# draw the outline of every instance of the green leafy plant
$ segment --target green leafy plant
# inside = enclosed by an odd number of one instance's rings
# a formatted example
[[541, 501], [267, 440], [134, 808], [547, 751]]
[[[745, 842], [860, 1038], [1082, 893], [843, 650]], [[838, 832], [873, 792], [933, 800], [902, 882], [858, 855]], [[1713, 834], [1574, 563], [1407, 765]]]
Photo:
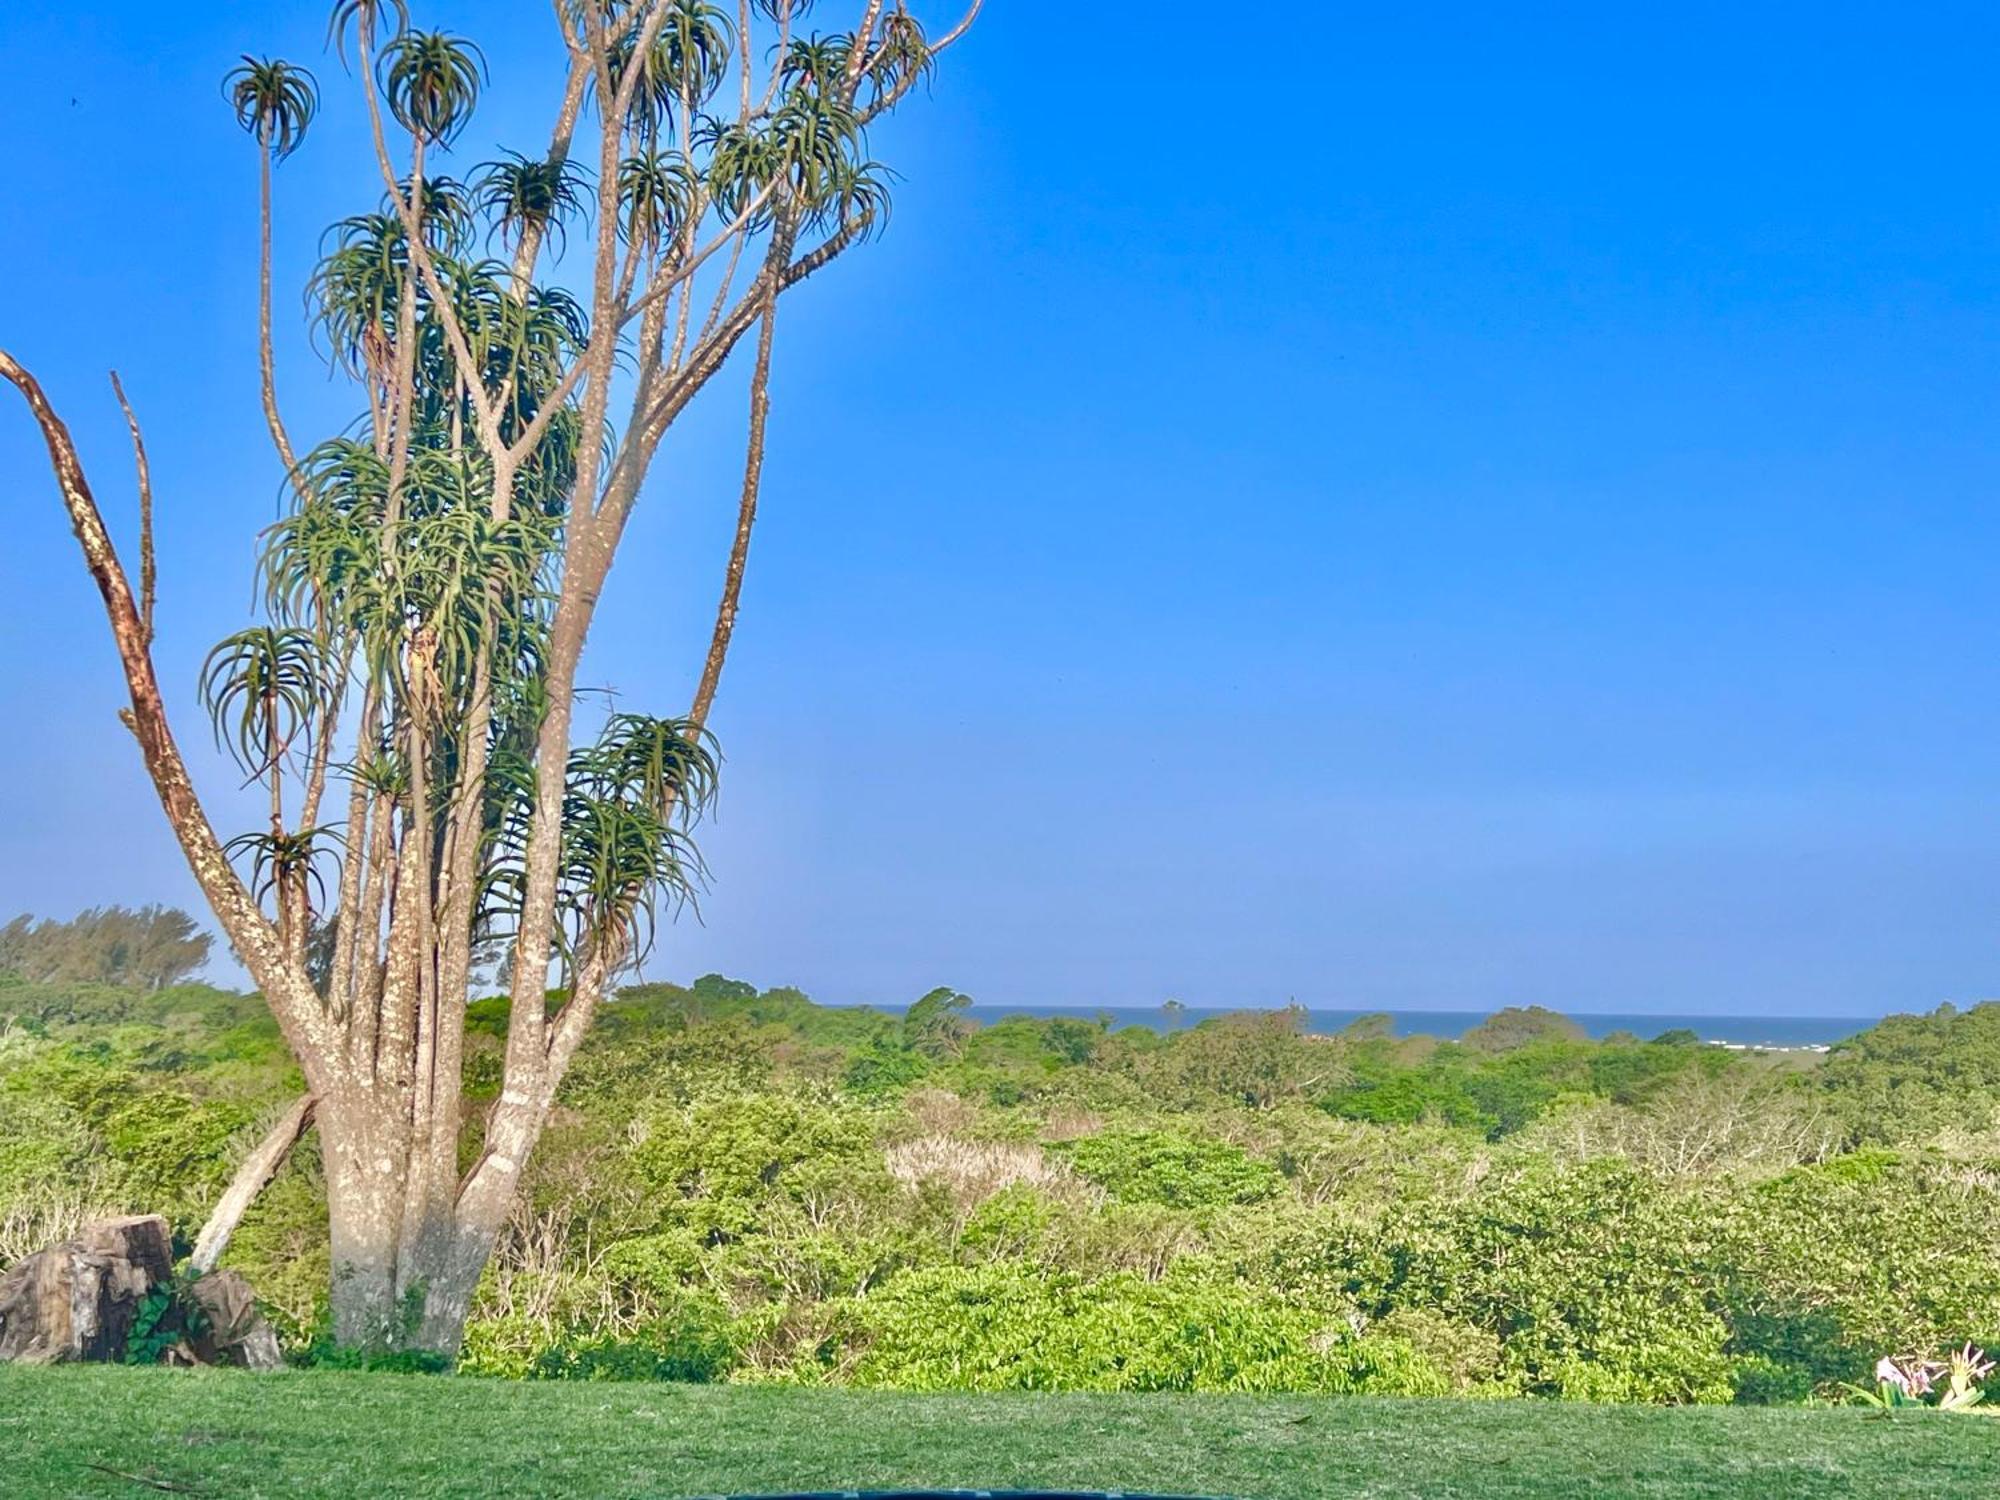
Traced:
[[170, 1278], [155, 1285], [139, 1303], [127, 1340], [124, 1362], [131, 1365], [155, 1365], [166, 1361], [187, 1339], [201, 1335], [210, 1326], [207, 1312], [189, 1293], [196, 1278], [178, 1269]]
[[1066, 1147], [1070, 1160], [1081, 1175], [1103, 1187], [1121, 1202], [1157, 1203], [1173, 1207], [1199, 1208], [1251, 1203], [1274, 1197], [1282, 1183], [1281, 1175], [1273, 1164], [1253, 1158], [1239, 1146], [1177, 1131], [1112, 1130], [1078, 1140]]

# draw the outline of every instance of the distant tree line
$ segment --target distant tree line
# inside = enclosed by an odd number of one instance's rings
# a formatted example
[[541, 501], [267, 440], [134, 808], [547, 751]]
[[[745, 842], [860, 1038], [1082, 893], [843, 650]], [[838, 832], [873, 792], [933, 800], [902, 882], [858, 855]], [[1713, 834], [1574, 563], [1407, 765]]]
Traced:
[[0, 928], [0, 975], [27, 984], [48, 986], [101, 985], [155, 992], [187, 980], [209, 961], [213, 940], [186, 912], [150, 904], [136, 909], [121, 906], [91, 907], [67, 922], [21, 914]]

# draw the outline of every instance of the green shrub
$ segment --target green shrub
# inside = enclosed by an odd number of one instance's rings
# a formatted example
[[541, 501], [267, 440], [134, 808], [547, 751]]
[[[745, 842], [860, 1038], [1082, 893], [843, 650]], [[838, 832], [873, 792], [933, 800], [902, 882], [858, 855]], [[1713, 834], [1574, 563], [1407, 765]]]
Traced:
[[1057, 1205], [1037, 1189], [1017, 1183], [1001, 1190], [974, 1209], [965, 1222], [959, 1241], [964, 1250], [976, 1257], [997, 1260], [1037, 1260], [1047, 1246], [1059, 1213]]
[[1405, 1341], [1356, 1336], [1346, 1324], [1245, 1283], [1189, 1273], [1154, 1283], [1128, 1274], [1092, 1279], [997, 1266], [936, 1268], [901, 1276], [853, 1308], [860, 1354], [852, 1374], [857, 1384], [915, 1390], [1288, 1391], [1439, 1395], [1451, 1389], [1446, 1375]]
[[710, 1300], [688, 1301], [637, 1334], [623, 1338], [564, 1340], [543, 1350], [526, 1368], [526, 1378], [541, 1380], [713, 1382], [726, 1378], [738, 1359], [729, 1320], [720, 1305]]
[[442, 1375], [452, 1372], [455, 1363], [449, 1357], [428, 1351], [404, 1349], [388, 1350], [340, 1345], [333, 1340], [330, 1326], [321, 1326], [312, 1341], [294, 1355], [294, 1363], [302, 1368], [394, 1374]]
[[1722, 1295], [1744, 1349], [1808, 1371], [1821, 1384], [1861, 1380], [1883, 1354], [1912, 1351], [1938, 1353], [1968, 1340], [2000, 1342], [2000, 1246], [1993, 1237], [1997, 1196], [1951, 1164], [1865, 1152], [1792, 1172], [1732, 1198], [1725, 1232], [1731, 1271]]
[[933, 1061], [899, 1040], [886, 1038], [877, 1041], [854, 1057], [845, 1071], [843, 1083], [847, 1090], [862, 1097], [879, 1098], [900, 1092], [924, 1080], [933, 1070]]
[[1079, 1173], [1125, 1203], [1153, 1203], [1182, 1208], [1204, 1208], [1255, 1203], [1275, 1196], [1284, 1181], [1276, 1167], [1229, 1143], [1173, 1131], [1151, 1130], [1114, 1130], [1083, 1138], [1066, 1146], [1067, 1154]]
[[1759, 1356], [1753, 1356], [1736, 1362], [1734, 1402], [1741, 1405], [1780, 1405], [1801, 1403], [1813, 1395], [1816, 1383], [1808, 1370]]
[[1922, 1140], [1952, 1126], [1992, 1115], [2000, 1105], [2000, 1004], [1988, 1002], [1961, 1013], [1946, 1005], [1926, 1016], [1895, 1016], [1834, 1048], [1819, 1076], [1819, 1087], [1848, 1124], [1854, 1141], [1892, 1143]]
[[1347, 1298], [1374, 1320], [1411, 1308], [1429, 1310], [1496, 1336], [1502, 1344], [1501, 1380], [1527, 1393], [1591, 1400], [1719, 1402], [1733, 1397], [1728, 1330], [1709, 1297], [1713, 1219], [1685, 1196], [1616, 1163], [1596, 1163], [1573, 1171], [1528, 1167], [1465, 1199], [1418, 1204], [1369, 1225], [1330, 1222], [1318, 1242], [1294, 1238], [1275, 1252], [1274, 1279], [1329, 1301]]
[[645, 1139], [633, 1150], [633, 1162], [643, 1184], [688, 1204], [733, 1205], [704, 1216], [719, 1232], [741, 1230], [746, 1212], [754, 1217], [754, 1205], [775, 1198], [799, 1199], [852, 1185], [857, 1170], [885, 1181], [874, 1144], [872, 1118], [853, 1108], [785, 1094], [736, 1095], [699, 1102], [685, 1110], [653, 1115]]

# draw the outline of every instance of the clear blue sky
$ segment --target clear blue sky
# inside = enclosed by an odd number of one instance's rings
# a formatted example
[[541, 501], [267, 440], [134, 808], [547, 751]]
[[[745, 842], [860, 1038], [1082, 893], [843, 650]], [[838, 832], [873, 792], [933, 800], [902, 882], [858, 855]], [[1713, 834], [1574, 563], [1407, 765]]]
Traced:
[[[991, 2], [987, 20], [877, 151], [905, 173], [888, 240], [802, 296], [784, 328], [765, 516], [718, 724], [729, 757], [704, 918], [669, 933], [651, 971], [797, 983], [826, 999], [896, 1001], [948, 982], [991, 1002], [1387, 1005], [1861, 1013], [2000, 994], [2000, 97], [1991, 84], [2000, 18], [1988, 5], [1308, 6], [1295, 26], [1246, 7]], [[206, 644], [247, 619], [252, 532], [272, 515], [276, 478], [254, 397], [254, 156], [225, 113], [217, 79], [245, 49], [309, 60], [338, 93], [319, 0], [52, 3], [0, 9], [0, 138], [9, 143], [0, 340], [38, 371], [79, 432], [99, 488], [130, 534], [129, 462], [103, 371], [119, 367], [148, 425], [161, 500], [162, 662], [196, 747], [193, 683]], [[23, 411], [1, 407], [0, 912], [194, 897], [120, 727], [111, 650]], [[728, 521], [733, 393], [664, 462], [601, 617], [588, 675], [652, 709], [685, 704]], [[324, 431], [350, 414], [291, 315], [319, 224], [373, 198], [344, 96], [280, 180], [282, 359], [293, 426]], [[541, 0], [418, 0], [418, 14], [483, 40], [496, 78], [460, 161], [538, 137], [551, 23]], [[202, 758], [223, 822], [254, 816], [212, 755]], [[851, 482], [819, 454], [865, 452]]]

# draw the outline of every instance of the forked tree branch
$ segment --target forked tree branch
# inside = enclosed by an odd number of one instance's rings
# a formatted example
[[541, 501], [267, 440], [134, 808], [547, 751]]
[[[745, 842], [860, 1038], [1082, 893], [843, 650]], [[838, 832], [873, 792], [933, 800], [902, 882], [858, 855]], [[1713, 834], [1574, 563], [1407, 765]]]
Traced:
[[[922, 74], [921, 69], [911, 69], [895, 88], [874, 101], [858, 115], [861, 125], [866, 126], [895, 107], [914, 87]], [[935, 43], [930, 43], [926, 50], [928, 60], [933, 61], [966, 35], [983, 9], [984, 0], [974, 0], [956, 25]]]
[[[432, 299], [432, 305], [452, 351], [466, 375], [465, 388], [471, 400], [475, 422], [489, 451], [497, 456], [507, 451], [499, 430], [499, 411], [482, 381], [475, 378], [480, 366], [423, 239], [420, 168], [412, 170], [407, 200], [390, 157], [372, 72], [362, 69], [363, 91], [377, 163], [405, 235], [406, 252]], [[406, 299], [411, 295], [406, 284], [402, 293]], [[417, 149], [421, 151], [423, 137], [417, 137]]]
[[618, 310], [618, 321], [621, 328], [695, 274], [706, 262], [738, 236], [747, 234], [752, 221], [767, 205], [779, 185], [774, 181], [763, 186], [731, 222], [698, 251], [691, 251], [685, 259], [669, 268], [663, 267], [638, 298], [630, 301]]
[[[732, 639], [759, 501], [769, 410], [769, 389], [778, 291], [768, 276], [761, 279], [767, 288], [751, 385], [750, 412], [744, 479], [739, 498], [738, 520], [708, 653], [688, 717], [698, 729], [705, 726], [716, 696]], [[552, 1020], [547, 1046], [549, 1087], [559, 1087], [597, 1009], [616, 965], [622, 961], [622, 949], [615, 943], [593, 943], [574, 976], [570, 997]]]

